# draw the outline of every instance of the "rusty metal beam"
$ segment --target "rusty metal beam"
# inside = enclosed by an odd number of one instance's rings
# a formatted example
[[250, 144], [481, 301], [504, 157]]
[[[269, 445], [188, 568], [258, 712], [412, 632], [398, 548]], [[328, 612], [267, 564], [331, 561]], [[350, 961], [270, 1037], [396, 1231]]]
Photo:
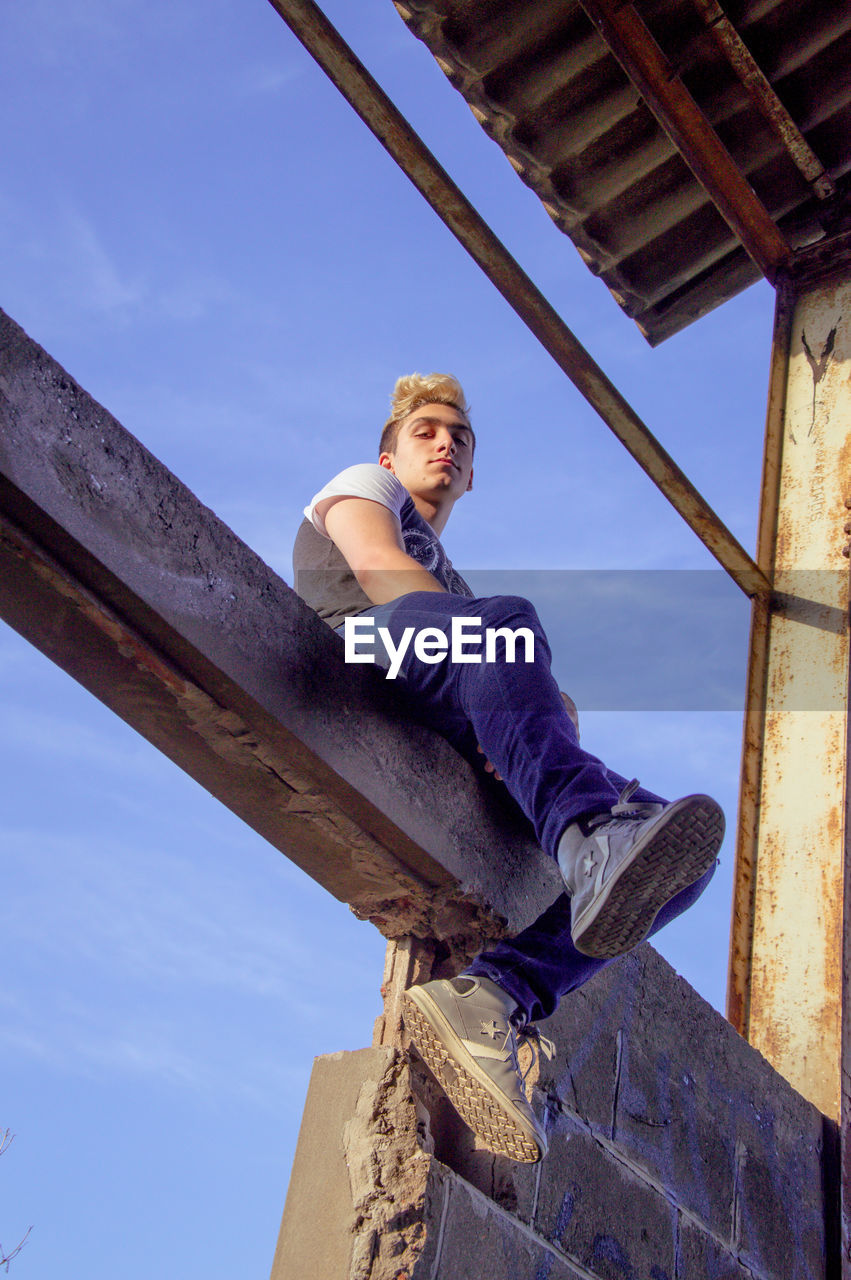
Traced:
[[316, 4], [309, 0], [270, 0], [271, 4], [416, 187], [576, 387], [740, 588], [750, 596], [769, 590], [769, 581], [604, 373], [442, 167]]
[[618, 0], [580, 0], [583, 8], [644, 99], [647, 106], [667, 133], [719, 211], [763, 274], [774, 284], [780, 271], [791, 259], [792, 249], [722, 143], [633, 6]]
[[818, 283], [830, 275], [851, 274], [851, 231], [847, 230], [797, 250], [789, 271], [790, 280], [799, 291], [810, 284]]
[[[841, 1085], [839, 1147], [840, 1171], [839, 1187], [841, 1280], [851, 1280], [851, 771], [846, 766], [843, 901], [842, 975], [841, 986], [841, 1046], [840, 1077]], [[851, 716], [849, 716], [845, 743], [846, 763], [851, 757]], [[848, 704], [851, 708], [851, 672], [849, 672]], [[851, 493], [845, 504], [851, 508]]]
[[[727, 1017], [744, 1037], [749, 1026], [763, 739], [766, 714], [771, 601], [767, 596], [754, 598], [752, 608], [734, 875], [727, 996]], [[769, 578], [773, 573], [780, 484], [780, 472], [794, 294], [786, 281], [777, 290], [769, 381], [756, 561]]]
[[758, 558], [775, 585], [772, 597], [754, 604], [730, 963], [729, 1015], [734, 1024], [794, 1086], [829, 1116], [839, 1115], [842, 1050], [842, 975], [845, 869], [849, 660], [849, 578], [845, 550], [851, 468], [851, 381], [851, 275], [846, 270], [802, 287], [790, 279], [780, 288], [771, 377]]
[[833, 182], [809, 144], [717, 0], [693, 0], [707, 26], [755, 105], [780, 140], [793, 162], [821, 201], [828, 198], [836, 192]]

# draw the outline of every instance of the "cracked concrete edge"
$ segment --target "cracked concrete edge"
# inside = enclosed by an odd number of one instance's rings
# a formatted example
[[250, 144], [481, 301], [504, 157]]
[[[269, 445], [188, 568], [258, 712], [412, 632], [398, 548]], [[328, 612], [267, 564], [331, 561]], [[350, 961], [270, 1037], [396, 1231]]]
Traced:
[[[503, 1162], [482, 1149], [474, 1151], [472, 1135], [463, 1130], [470, 1147], [463, 1164], [487, 1190], [480, 1190], [435, 1156], [434, 1127], [442, 1128], [447, 1117], [441, 1114], [446, 1100], [419, 1064], [397, 1048], [388, 1047], [334, 1056], [326, 1065], [323, 1092], [335, 1087], [351, 1093], [352, 1073], [363, 1072], [350, 1117], [342, 1124], [342, 1153], [346, 1167], [347, 1195], [338, 1199], [331, 1222], [314, 1224], [320, 1235], [326, 1227], [350, 1238], [347, 1266], [327, 1280], [433, 1280], [438, 1275], [449, 1206], [454, 1186], [474, 1197], [479, 1214], [499, 1213], [505, 1229], [527, 1229], [498, 1207], [493, 1197], [501, 1171], [493, 1167]], [[314, 1149], [321, 1144], [327, 1152], [335, 1137], [325, 1112], [320, 1125], [308, 1135]], [[290, 1255], [288, 1267], [273, 1271], [273, 1280], [290, 1280], [290, 1276], [304, 1276], [305, 1255]], [[452, 1116], [448, 1132], [441, 1135], [442, 1145], [456, 1146], [459, 1122]], [[324, 1099], [319, 1093], [312, 1100], [312, 1125]], [[295, 1247], [310, 1248], [307, 1238]], [[314, 1167], [310, 1176], [323, 1175]]]
[[315, 1060], [271, 1274], [273, 1280], [304, 1280], [305, 1276], [334, 1280], [411, 1280], [430, 1273], [424, 1269], [436, 1243], [432, 1225], [443, 1203], [443, 1178], [448, 1175], [432, 1158], [428, 1114], [417, 1099], [406, 1054], [392, 1046], [323, 1055]]
[[354, 1212], [352, 1255], [348, 1280], [398, 1280], [399, 1275], [414, 1276], [430, 1241], [428, 1228], [435, 1188], [427, 1137], [423, 1144], [420, 1137], [428, 1133], [428, 1118], [414, 1096], [409, 1064], [402, 1052], [392, 1050], [381, 1078], [365, 1080], [358, 1095], [354, 1116], [344, 1125], [343, 1140]]
[[[421, 1067], [396, 1048], [385, 1047], [326, 1056], [316, 1061], [271, 1280], [294, 1280], [315, 1275], [332, 1280], [454, 1280], [454, 1255], [481, 1250], [482, 1275], [495, 1266], [500, 1280], [505, 1276], [492, 1252], [497, 1240], [530, 1259], [557, 1261], [559, 1278], [590, 1275], [584, 1269], [574, 1270], [553, 1245], [531, 1229], [528, 1210], [540, 1170], [533, 1166], [517, 1166], [480, 1148], [460, 1123], [441, 1113], [446, 1100]], [[467, 1229], [471, 1220], [481, 1229], [481, 1240]], [[459, 1168], [442, 1162], [448, 1155]]]

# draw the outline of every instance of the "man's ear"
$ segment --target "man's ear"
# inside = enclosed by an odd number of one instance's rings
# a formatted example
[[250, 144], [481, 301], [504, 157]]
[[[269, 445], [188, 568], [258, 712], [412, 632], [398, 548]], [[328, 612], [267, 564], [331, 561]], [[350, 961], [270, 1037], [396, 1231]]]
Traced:
[[469, 492], [473, 490], [473, 469], [471, 469], [470, 475], [466, 492]]
[[392, 454], [383, 451], [379, 456], [378, 463], [381, 466], [395, 474], [393, 466], [393, 461]]

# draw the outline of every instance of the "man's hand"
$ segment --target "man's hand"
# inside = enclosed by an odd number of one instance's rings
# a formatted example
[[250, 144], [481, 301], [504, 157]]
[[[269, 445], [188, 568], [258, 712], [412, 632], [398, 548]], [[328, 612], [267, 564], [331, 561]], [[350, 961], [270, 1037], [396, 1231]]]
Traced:
[[389, 509], [379, 502], [359, 497], [334, 497], [323, 502], [318, 508], [328, 533], [348, 563], [361, 587], [374, 605], [384, 604], [414, 591], [430, 591], [441, 592], [445, 590], [435, 577], [409, 556], [405, 550], [399, 521]]
[[[484, 765], [485, 771], [493, 774], [496, 780], [503, 781], [502, 777], [496, 770], [494, 765], [490, 761], [486, 759]], [[477, 750], [480, 754], [484, 754], [483, 749], [480, 745], [477, 744]]]
[[571, 697], [563, 691], [560, 691], [560, 695], [564, 704], [566, 710], [577, 731], [577, 740], [579, 737], [579, 719], [578, 710], [575, 703]]
[[[576, 728], [577, 734], [577, 740], [579, 737], [579, 723], [578, 710], [572, 698], [563, 691], [559, 692], [568, 715]], [[503, 781], [502, 777], [496, 771], [495, 767], [489, 760], [485, 760], [484, 768], [486, 772], [493, 774], [497, 781]], [[480, 754], [484, 754], [482, 747], [477, 744], [477, 749]]]

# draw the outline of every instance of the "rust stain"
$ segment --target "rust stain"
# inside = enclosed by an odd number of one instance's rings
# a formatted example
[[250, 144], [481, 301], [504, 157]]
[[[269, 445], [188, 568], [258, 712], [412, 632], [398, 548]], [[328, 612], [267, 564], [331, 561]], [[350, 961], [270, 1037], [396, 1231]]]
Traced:
[[[833, 497], [836, 504], [836, 517], [831, 526], [832, 544], [831, 549], [832, 555], [841, 554], [846, 541], [844, 535], [844, 526], [848, 520], [848, 502], [851, 497], [851, 429], [845, 432], [840, 448], [836, 479], [837, 483]], [[849, 373], [849, 383], [851, 383], [851, 373]]]
[[[731, 1024], [742, 1035], [749, 1039], [748, 1028], [745, 1024], [746, 1000], [744, 993], [738, 986], [731, 986], [728, 994], [727, 1007], [727, 1017]], [[738, 972], [738, 967], [747, 962], [747, 954], [735, 949], [733, 957], [733, 971]]]
[[[752, 639], [751, 674], [764, 644], [764, 684], [749, 683], [749, 708], [741, 796], [741, 817], [755, 828], [752, 849], [755, 865], [751, 881], [742, 873], [747, 893], [734, 920], [729, 1008], [754, 1044], [819, 1108], [833, 1114], [837, 1094], [844, 915], [842, 874], [845, 839], [845, 777], [849, 638], [840, 616], [847, 613], [851, 580], [846, 570], [834, 571], [851, 505], [851, 457], [849, 352], [848, 285], [834, 299], [818, 288], [797, 299], [796, 350], [785, 371], [784, 438], [798, 446], [782, 451], [772, 552], [775, 593], [766, 612], [767, 637]], [[736, 853], [744, 870], [744, 854], [751, 850], [743, 830]], [[751, 909], [751, 934], [742, 916]]]
[[791, 1048], [791, 1039], [788, 1025], [785, 1019], [777, 1016], [778, 1003], [777, 992], [782, 989], [785, 971], [779, 969], [777, 963], [762, 962], [754, 966], [754, 989], [752, 1021], [752, 1040], [766, 1057], [780, 1069], [788, 1060]]
[[22, 537], [13, 540], [7, 536], [4, 540], [12, 547], [17, 555], [29, 565], [33, 572], [59, 596], [67, 601], [117, 648], [122, 657], [129, 658], [139, 669], [152, 675], [174, 694], [180, 694], [188, 687], [186, 681], [166, 662], [127, 624], [123, 622], [80, 584], [69, 578], [61, 567], [49, 561], [41, 551]]
[[[824, 909], [826, 982], [827, 990], [833, 997], [834, 1007], [838, 1008], [841, 992], [843, 916], [843, 904], [841, 867], [834, 865], [825, 865], [822, 869], [822, 884]], [[839, 808], [831, 810], [828, 822], [828, 833], [839, 845], [844, 837], [844, 820]]]

